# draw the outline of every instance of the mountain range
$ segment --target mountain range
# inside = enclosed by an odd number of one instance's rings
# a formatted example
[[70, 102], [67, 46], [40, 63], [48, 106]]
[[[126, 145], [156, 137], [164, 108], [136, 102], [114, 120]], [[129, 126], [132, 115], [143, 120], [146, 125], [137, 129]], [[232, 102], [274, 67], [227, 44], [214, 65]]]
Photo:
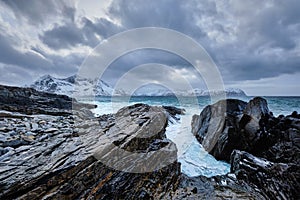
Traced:
[[[70, 96], [75, 92], [83, 96], [95, 95], [96, 96], [145, 96], [192, 96], [194, 95], [199, 96], [220, 95], [223, 91], [210, 91], [197, 88], [190, 90], [180, 90], [172, 91], [165, 87], [157, 84], [150, 84], [142, 86], [139, 88], [131, 95], [123, 90], [116, 90], [108, 84], [102, 80], [92, 80], [80, 77], [76, 77], [76, 75], [71, 76], [66, 78], [57, 78], [50, 75], [45, 75], [40, 78], [30, 85], [30, 87], [40, 91], [51, 93], [62, 94]], [[226, 88], [225, 92], [227, 96], [247, 96], [243, 90], [236, 88]]]

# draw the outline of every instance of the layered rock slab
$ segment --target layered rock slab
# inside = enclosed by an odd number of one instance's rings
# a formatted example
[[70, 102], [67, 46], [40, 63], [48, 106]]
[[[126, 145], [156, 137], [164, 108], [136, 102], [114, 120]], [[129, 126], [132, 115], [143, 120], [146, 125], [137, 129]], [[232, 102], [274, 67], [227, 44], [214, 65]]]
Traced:
[[[0, 174], [1, 184], [1, 198], [39, 199], [44, 198], [55, 199], [93, 198], [100, 199], [120, 197], [137, 197], [162, 195], [176, 186], [176, 181], [180, 173], [180, 168], [177, 162], [177, 150], [175, 144], [166, 138], [164, 132], [168, 122], [166, 111], [161, 107], [153, 107], [143, 104], [139, 104], [123, 108], [114, 115], [104, 116], [99, 118], [83, 119], [76, 116], [61, 118], [64, 123], [69, 122], [68, 127], [72, 125], [73, 129], [63, 132], [65, 125], [59, 126], [57, 116], [47, 119], [53, 127], [48, 126], [46, 130], [41, 127], [40, 133], [29, 143], [16, 148], [10, 147], [8, 151], [0, 157], [2, 173]], [[162, 149], [159, 154], [155, 154], [157, 149]], [[35, 116], [37, 122], [41, 116]], [[47, 138], [40, 140], [47, 133]], [[166, 160], [170, 160], [167, 164], [163, 165]], [[124, 155], [119, 153], [121, 148]]]

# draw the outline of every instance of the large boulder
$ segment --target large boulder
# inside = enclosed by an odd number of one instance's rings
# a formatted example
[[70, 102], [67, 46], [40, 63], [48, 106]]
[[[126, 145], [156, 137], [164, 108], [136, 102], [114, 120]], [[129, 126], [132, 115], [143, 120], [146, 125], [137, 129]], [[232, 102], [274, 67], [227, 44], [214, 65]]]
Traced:
[[239, 128], [237, 123], [240, 118], [242, 118], [243, 112], [247, 105], [244, 101], [232, 99], [228, 99], [226, 100], [222, 100], [212, 105], [206, 106], [203, 110], [200, 115], [194, 115], [192, 121], [192, 132], [205, 149], [207, 151], [218, 159], [223, 160], [229, 161], [232, 150], [236, 148], [237, 145], [241, 145], [237, 141], [239, 140], [239, 136], [236, 134]]
[[256, 136], [257, 131], [261, 128], [260, 120], [262, 119], [270, 116], [270, 112], [268, 107], [267, 102], [264, 98], [256, 97], [249, 101], [249, 102], [246, 107], [243, 111], [243, 115], [239, 122], [239, 128], [240, 130], [245, 132], [247, 135], [249, 141], [252, 141]]
[[264, 130], [264, 122], [272, 116], [268, 108], [266, 100], [260, 97], [256, 97], [248, 103], [240, 100], [230, 99], [218, 101], [217, 103], [208, 106], [204, 108], [200, 115], [194, 115], [192, 122], [192, 132], [205, 149], [216, 158], [220, 160], [224, 160], [229, 162], [231, 153], [235, 149], [245, 150], [251, 152], [257, 150], [258, 146], [261, 146], [262, 139], [264, 138], [264, 134], [260, 134], [259, 130]]

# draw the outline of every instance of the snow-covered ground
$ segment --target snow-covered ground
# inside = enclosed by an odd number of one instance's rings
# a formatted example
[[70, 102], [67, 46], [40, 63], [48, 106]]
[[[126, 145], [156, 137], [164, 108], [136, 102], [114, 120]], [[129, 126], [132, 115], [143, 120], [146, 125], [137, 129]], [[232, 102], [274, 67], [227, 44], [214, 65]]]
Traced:
[[102, 80], [92, 80], [84, 78], [73, 76], [71, 76], [67, 78], [56, 78], [49, 75], [45, 75], [47, 76], [43, 76], [33, 83], [30, 87], [31, 87], [37, 90], [52, 93], [60, 94], [64, 94], [70, 96], [76, 95], [77, 96], [103, 96], [122, 95], [125, 93], [121, 91], [114, 91], [114, 89]]

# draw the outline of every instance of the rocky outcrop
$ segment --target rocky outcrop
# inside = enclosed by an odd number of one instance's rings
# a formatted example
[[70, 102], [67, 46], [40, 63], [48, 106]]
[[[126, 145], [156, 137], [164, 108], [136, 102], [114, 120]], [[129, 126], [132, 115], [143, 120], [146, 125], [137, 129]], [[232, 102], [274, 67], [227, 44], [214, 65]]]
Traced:
[[231, 171], [235, 173], [238, 179], [243, 180], [248, 183], [256, 185], [265, 197], [271, 199], [299, 199], [299, 191], [300, 187], [299, 182], [300, 174], [299, 165], [294, 163], [275, 163], [263, 158], [259, 158], [252, 155], [244, 151], [234, 150], [231, 156]]
[[[181, 174], [180, 165], [177, 161], [177, 150], [175, 144], [166, 138], [165, 129], [170, 121], [169, 117], [177, 118], [184, 110], [173, 107], [155, 107], [143, 104], [137, 104], [120, 109], [117, 113], [93, 117], [87, 109], [88, 105], [79, 106], [71, 113], [69, 107], [71, 99], [65, 96], [43, 94], [30, 89], [3, 87], [5, 91], [0, 97], [6, 101], [1, 106], [7, 110], [0, 110], [0, 199], [137, 199], [223, 199], [229, 196], [241, 199], [264, 199], [259, 193], [247, 184], [241, 185], [233, 175], [221, 177], [207, 178], [201, 176], [192, 178]], [[64, 105], [47, 103], [55, 100], [59, 102], [64, 102]], [[65, 115], [58, 116], [63, 110]], [[34, 109], [40, 104], [39, 110]], [[9, 96], [11, 102], [7, 101]], [[16, 113], [10, 111], [21, 111]]]
[[300, 160], [300, 131], [299, 127], [300, 121], [300, 115], [295, 111], [291, 115], [284, 117], [285, 116], [274, 117], [268, 108], [266, 100], [257, 96], [247, 104], [237, 100], [223, 100], [205, 108], [199, 116], [193, 116], [192, 131], [197, 138], [210, 153], [218, 159], [226, 160], [231, 163], [231, 172], [236, 174], [238, 179], [257, 188], [266, 199], [298, 199], [300, 188], [299, 182], [300, 178], [300, 172], [299, 168]]
[[35, 89], [29, 88], [23, 88], [7, 86], [0, 85], [0, 110], [4, 110], [12, 112], [17, 112], [31, 115], [34, 114], [42, 114], [62, 116], [70, 115], [73, 107], [77, 107], [84, 108], [88, 109], [95, 108], [95, 105], [86, 104], [78, 103], [76, 100], [64, 95], [59, 95], [36, 91]]
[[262, 200], [266, 199], [260, 192], [258, 188], [254, 186], [250, 185], [243, 181], [239, 181], [234, 174], [231, 174], [209, 178], [203, 176], [193, 177], [189, 177], [182, 174], [179, 180], [179, 185], [176, 191], [172, 192], [172, 199], [180, 200], [183, 199], [192, 199], [190, 200], [199, 199], [204, 199], [202, 200], [211, 199], [218, 200], [229, 199], [250, 200], [248, 199], [254, 200], [258, 199]]
[[25, 199], [101, 199], [134, 198], [147, 199], [166, 195], [177, 187], [176, 183], [180, 175], [180, 165], [177, 161], [177, 150], [175, 145], [165, 137], [164, 132], [168, 122], [166, 111], [161, 107], [153, 107], [143, 104], [137, 104], [122, 109], [114, 115], [107, 115], [92, 119], [86, 120], [77, 116], [48, 116], [42, 115], [26, 116], [22, 119], [6, 117], [0, 119], [1, 125], [1, 154], [0, 158], [1, 170], [0, 199], [12, 199], [16, 198]]
[[207, 151], [215, 157], [220, 160], [224, 160], [229, 161], [231, 152], [236, 148], [240, 147], [241, 149], [244, 145], [240, 141], [240, 136], [238, 133], [238, 129], [239, 129], [237, 121], [242, 117], [243, 111], [246, 107], [247, 103], [240, 100], [229, 99], [227, 100], [222, 100], [212, 105], [206, 106], [203, 110], [200, 115], [194, 115], [192, 121], [192, 132], [196, 137], [197, 139]]

